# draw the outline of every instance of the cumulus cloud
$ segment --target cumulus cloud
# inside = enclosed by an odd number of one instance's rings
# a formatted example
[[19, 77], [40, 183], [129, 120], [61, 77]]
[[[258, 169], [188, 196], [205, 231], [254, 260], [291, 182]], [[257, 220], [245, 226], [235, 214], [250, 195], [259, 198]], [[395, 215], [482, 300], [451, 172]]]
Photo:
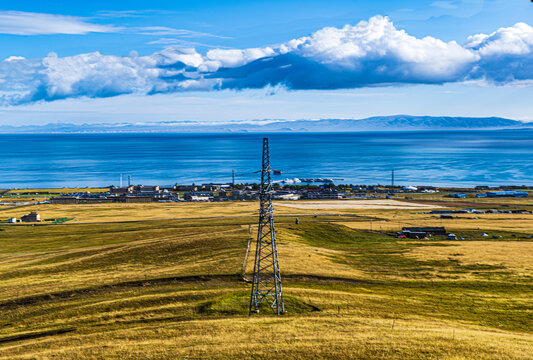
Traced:
[[332, 89], [409, 84], [441, 84], [449, 82], [480, 82], [499, 85], [522, 83], [533, 80], [533, 27], [523, 23], [500, 29], [491, 34], [480, 34], [469, 37], [463, 46], [454, 41], [446, 42], [433, 37], [416, 38], [395, 27], [388, 18], [377, 16], [353, 26], [347, 25], [342, 28], [324, 28], [308, 36], [291, 40], [276, 46], [245, 49], [210, 49], [204, 55], [195, 50], [171, 46], [151, 55], [120, 57], [93, 53], [61, 58], [54, 54], [41, 59], [10, 58], [0, 62], [0, 100], [5, 104], [18, 104], [36, 101], [49, 101], [71, 97], [106, 97], [129, 93], [150, 94], [197, 90], [244, 89], [282, 86], [290, 90], [313, 89]]
[[465, 45], [466, 48], [473, 49], [483, 56], [522, 55], [531, 53], [531, 49], [533, 42], [533, 28], [525, 23], [516, 23], [513, 27], [501, 28], [489, 35], [483, 34], [479, 34], [469, 37]]
[[483, 34], [479, 34], [469, 37], [465, 45], [466, 48], [476, 52], [480, 58], [469, 74], [469, 78], [474, 80], [479, 79], [501, 84], [530, 82], [533, 78], [533, 27], [523, 23], [518, 23], [511, 27], [501, 28], [489, 35]]
[[115, 27], [108, 25], [99, 25], [86, 22], [83, 18], [71, 16], [37, 13], [14, 11], [0, 11], [0, 33], [4, 34], [21, 35], [36, 35], [59, 34], [85, 34], [93, 32], [100, 33], [118, 31]]
[[[348, 25], [340, 29], [330, 27], [319, 30], [310, 36], [293, 40], [281, 45], [277, 51], [277, 56], [257, 62], [246, 64], [247, 68], [233, 69], [225, 69], [221, 75], [229, 80], [224, 85], [238, 87], [260, 86], [256, 82], [265, 81], [265, 86], [280, 83], [294, 89], [322, 89], [345, 88], [401, 83], [441, 83], [455, 80], [465, 75], [471, 65], [477, 58], [475, 52], [466, 49], [454, 42], [447, 43], [431, 37], [419, 39], [409, 35], [404, 30], [397, 30], [387, 18], [375, 17], [366, 22], [361, 22], [355, 26]], [[239, 81], [244, 72], [251, 73], [250, 81]]]

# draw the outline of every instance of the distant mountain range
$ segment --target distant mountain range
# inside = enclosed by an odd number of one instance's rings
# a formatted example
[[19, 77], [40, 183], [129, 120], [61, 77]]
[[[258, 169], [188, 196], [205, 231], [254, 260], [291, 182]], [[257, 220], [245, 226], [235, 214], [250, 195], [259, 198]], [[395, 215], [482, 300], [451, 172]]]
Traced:
[[424, 116], [394, 115], [392, 116], [380, 116], [361, 119], [332, 119], [287, 121], [263, 120], [260, 124], [248, 123], [203, 124], [192, 122], [150, 122], [139, 124], [126, 123], [108, 124], [84, 124], [52, 123], [44, 125], [1, 126], [0, 133], [98, 133], [133, 132], [265, 132], [340, 132], [363, 131], [455, 130], [476, 129], [508, 129], [533, 128], [533, 122], [529, 123], [520, 121], [496, 117], [477, 118], [473, 117], [440, 117]]

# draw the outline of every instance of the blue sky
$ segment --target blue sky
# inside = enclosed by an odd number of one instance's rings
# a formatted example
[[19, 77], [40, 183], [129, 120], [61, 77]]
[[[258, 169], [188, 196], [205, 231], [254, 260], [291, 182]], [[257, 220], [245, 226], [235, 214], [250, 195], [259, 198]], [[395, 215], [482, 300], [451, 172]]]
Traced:
[[0, 8], [0, 124], [16, 125], [61, 122], [78, 123], [93, 122], [198, 121], [249, 121], [258, 119], [349, 118], [396, 114], [471, 116], [497, 116], [533, 120], [532, 90], [533, 4], [528, 0], [344, 1], [118, 1], [64, 2], [66, 1], [13, 1]]

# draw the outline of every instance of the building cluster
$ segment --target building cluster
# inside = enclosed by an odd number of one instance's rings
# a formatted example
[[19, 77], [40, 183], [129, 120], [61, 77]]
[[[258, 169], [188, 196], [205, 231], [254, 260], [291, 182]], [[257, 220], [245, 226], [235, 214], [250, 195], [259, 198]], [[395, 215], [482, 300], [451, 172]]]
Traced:
[[[94, 193], [88, 192], [66, 193], [59, 196], [52, 193], [48, 201], [55, 204], [125, 203], [160, 202], [204, 202], [257, 200], [259, 196], [259, 184], [237, 184], [239, 185], [210, 183], [199, 185], [179, 185], [163, 186], [151, 185], [111, 186], [106, 192]], [[503, 187], [491, 188], [484, 186], [479, 186], [475, 188], [445, 188], [430, 186], [419, 186], [351, 185], [337, 185], [330, 183], [321, 185], [285, 184], [275, 183], [273, 187], [273, 198], [277, 200], [320, 200], [393, 198], [403, 194], [408, 198], [413, 194], [432, 193], [443, 193], [447, 196], [457, 198], [494, 197], [527, 197], [529, 193], [526, 187]], [[9, 197], [17, 197], [17, 193], [13, 191], [9, 193]], [[28, 196], [27, 192], [19, 196]], [[44, 193], [34, 193], [40, 196]]]
[[[198, 185], [151, 186], [144, 185], [120, 187], [111, 186], [107, 192], [99, 193], [84, 192], [67, 194], [50, 198], [50, 203], [59, 204], [117, 203], [164, 202], [201, 202], [257, 200], [259, 196], [259, 188], [256, 184], [234, 187], [228, 184], [204, 184]], [[286, 188], [276, 187], [273, 191], [273, 198], [278, 200], [323, 199], [343, 199], [352, 197], [350, 193], [331, 186], [325, 187], [316, 187]]]
[[251, 189], [231, 190], [229, 185], [225, 184], [206, 184], [199, 186], [194, 185], [182, 186], [177, 185], [171, 186], [143, 185], [120, 187], [111, 186], [107, 192], [97, 193], [84, 192], [80, 193], [64, 194], [60, 196], [50, 198], [50, 202], [56, 204], [76, 204], [99, 203], [136, 203], [159, 202], [198, 201], [204, 202], [211, 201], [236, 200], [252, 200], [257, 198], [257, 192]]

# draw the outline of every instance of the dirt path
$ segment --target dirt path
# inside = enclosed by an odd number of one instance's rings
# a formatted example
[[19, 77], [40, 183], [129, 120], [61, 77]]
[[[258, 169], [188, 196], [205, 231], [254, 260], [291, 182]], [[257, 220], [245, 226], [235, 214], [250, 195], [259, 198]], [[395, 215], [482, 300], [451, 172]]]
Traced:
[[310, 201], [290, 203], [275, 203], [275, 206], [303, 209], [359, 209], [363, 210], [382, 209], [415, 209], [438, 208], [442, 206], [417, 203], [397, 201], [398, 200], [390, 200], [354, 200]]

